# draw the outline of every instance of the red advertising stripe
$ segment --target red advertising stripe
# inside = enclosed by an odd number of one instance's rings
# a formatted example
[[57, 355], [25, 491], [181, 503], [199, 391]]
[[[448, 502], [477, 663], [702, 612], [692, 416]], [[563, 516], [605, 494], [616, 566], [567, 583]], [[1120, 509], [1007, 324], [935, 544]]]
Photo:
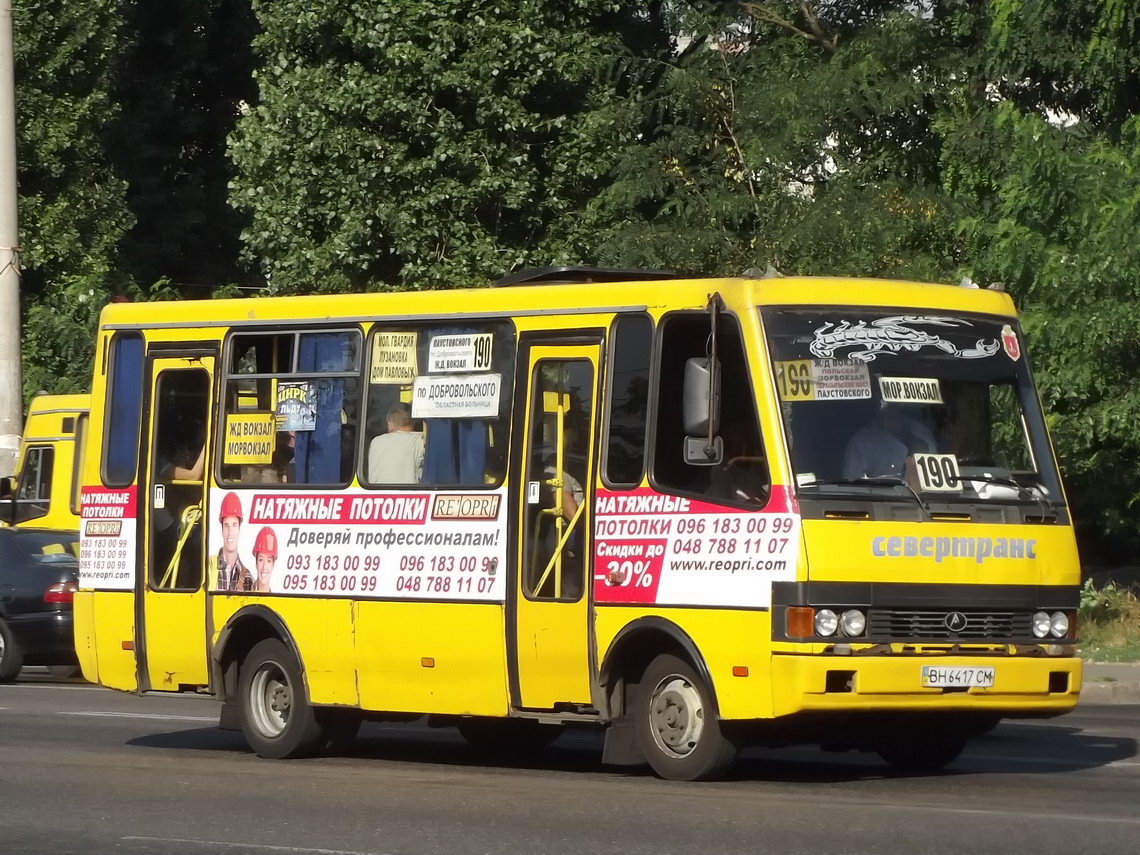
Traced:
[[137, 515], [137, 505], [136, 490], [134, 486], [118, 489], [84, 486], [81, 491], [81, 517], [85, 519], [134, 519]]
[[249, 495], [234, 493], [243, 510], [248, 513], [248, 522], [263, 524], [313, 523], [332, 524], [353, 524], [382, 523], [392, 525], [424, 523], [430, 510], [431, 496], [427, 494], [381, 494], [366, 496], [338, 493], [329, 494], [305, 493], [271, 494], [261, 493]]

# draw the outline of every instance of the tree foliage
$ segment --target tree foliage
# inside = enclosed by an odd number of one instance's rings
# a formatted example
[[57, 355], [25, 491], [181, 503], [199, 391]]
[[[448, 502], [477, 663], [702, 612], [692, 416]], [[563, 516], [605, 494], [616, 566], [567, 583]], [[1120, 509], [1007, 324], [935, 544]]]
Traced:
[[340, 0], [268, 0], [254, 4], [264, 32], [254, 42], [261, 60], [257, 75], [261, 102], [242, 119], [232, 139], [231, 154], [239, 170], [232, 198], [252, 219], [244, 237], [251, 261], [261, 264], [274, 292], [480, 283], [520, 265], [555, 261], [574, 230], [565, 223], [603, 187], [617, 155], [632, 142], [623, 119], [622, 80], [606, 73], [645, 27], [611, 0], [523, 0], [509, 4], [480, 0], [404, 0], [388, 3], [347, 3]]
[[110, 68], [123, 38], [123, 0], [95, 0], [85, 3], [45, 0], [35, 3], [14, 3], [14, 46], [17, 82], [17, 145], [22, 267], [24, 382], [25, 390], [77, 391], [89, 386], [88, 370], [96, 315], [109, 294], [127, 283], [116, 265], [119, 246], [132, 221], [125, 202], [126, 185], [112, 170], [101, 136], [119, 107], [111, 96]]

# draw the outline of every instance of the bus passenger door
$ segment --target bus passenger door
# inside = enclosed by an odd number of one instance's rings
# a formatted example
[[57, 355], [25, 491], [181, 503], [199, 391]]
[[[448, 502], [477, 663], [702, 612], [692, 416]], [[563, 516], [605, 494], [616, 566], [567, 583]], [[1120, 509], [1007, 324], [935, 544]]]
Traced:
[[522, 708], [543, 709], [590, 703], [591, 663], [589, 652], [589, 571], [594, 439], [600, 345], [535, 346], [525, 349], [525, 427], [516, 468], [522, 477], [518, 512], [519, 547], [513, 594], [515, 605], [515, 638], [513, 656], [517, 680], [514, 703]]
[[142, 605], [136, 642], [141, 689], [178, 691], [179, 687], [208, 684], [205, 575], [205, 522], [203, 518], [210, 457], [209, 441], [214, 356], [148, 359], [150, 391], [144, 446], [148, 448], [144, 489], [139, 491], [140, 504], [146, 496], [146, 533], [142, 573], [136, 575]]

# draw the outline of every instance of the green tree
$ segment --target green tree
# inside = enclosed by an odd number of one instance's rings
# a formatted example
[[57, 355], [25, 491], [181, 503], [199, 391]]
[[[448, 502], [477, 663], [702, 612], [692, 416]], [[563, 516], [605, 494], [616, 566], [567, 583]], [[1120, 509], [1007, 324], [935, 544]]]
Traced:
[[508, 4], [476, 0], [405, 0], [389, 3], [353, 3], [342, 0], [268, 0], [253, 3], [263, 31], [257, 38], [259, 102], [240, 122], [229, 148], [238, 172], [232, 199], [251, 219], [243, 237], [251, 260], [261, 264], [274, 292], [480, 284], [520, 265], [573, 260], [576, 229], [570, 221], [603, 186], [618, 154], [637, 133], [626, 123], [630, 104], [620, 96], [628, 82], [615, 68], [630, 46], [653, 49], [655, 14], [635, 16], [612, 0], [529, 0]]
[[118, 107], [114, 121], [107, 125], [105, 143], [113, 169], [127, 184], [126, 200], [135, 222], [120, 243], [121, 266], [147, 291], [159, 280], [169, 280], [176, 293], [197, 298], [208, 297], [217, 286], [247, 279], [238, 264], [242, 218], [228, 202], [228, 186], [233, 170], [225, 154], [226, 138], [237, 120], [241, 106], [254, 100], [257, 91], [252, 76], [252, 40], [257, 28], [248, 0], [165, 0], [133, 3], [127, 7], [122, 37], [115, 51], [113, 86], [110, 95]]
[[111, 168], [101, 139], [107, 123], [118, 109], [110, 96], [112, 63], [122, 36], [124, 0], [94, 0], [82, 4], [65, 0], [14, 4], [15, 55], [17, 83], [17, 137], [22, 276], [24, 387], [29, 394], [41, 388], [60, 392], [87, 389], [95, 319], [108, 295], [131, 284], [117, 268], [118, 245], [132, 221], [125, 202], [126, 186]]

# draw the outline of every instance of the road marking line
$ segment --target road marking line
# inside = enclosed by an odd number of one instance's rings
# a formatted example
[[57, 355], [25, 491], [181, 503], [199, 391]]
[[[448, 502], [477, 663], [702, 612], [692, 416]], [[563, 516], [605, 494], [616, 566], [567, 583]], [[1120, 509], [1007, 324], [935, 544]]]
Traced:
[[103, 687], [99, 686], [85, 685], [70, 685], [27, 683], [14, 683], [6, 686], [6, 688], [27, 689], [44, 689], [67, 690], [94, 691], [106, 691]]
[[1015, 808], [1005, 810], [962, 808], [954, 808], [931, 805], [896, 805], [878, 805], [883, 809], [890, 810], [1001, 817], [1013, 815], [1022, 818], [1040, 819], [1046, 821], [1089, 822], [1113, 823], [1140, 826], [1140, 818], [1114, 817], [1083, 815], [1034, 813], [1022, 811]]
[[1056, 758], [1025, 757], [967, 754], [960, 757], [955, 763], [968, 763], [972, 760], [990, 762], [1040, 764], [1082, 767], [1094, 767], [1098, 768], [1110, 766], [1140, 767], [1140, 762], [1133, 762], [1122, 760], [1099, 762], [1091, 760], [1071, 760]]
[[104, 717], [127, 718], [161, 720], [190, 721], [199, 722], [217, 722], [218, 716], [192, 716], [106, 711], [61, 711], [56, 714], [63, 715], [93, 717]]
[[119, 839], [126, 841], [175, 843], [189, 844], [204, 847], [219, 847], [249, 850], [260, 850], [276, 852], [297, 853], [314, 853], [314, 855], [383, 855], [383, 853], [333, 849], [281, 846], [251, 843], [241, 843], [175, 838], [140, 836], [127, 836]]

